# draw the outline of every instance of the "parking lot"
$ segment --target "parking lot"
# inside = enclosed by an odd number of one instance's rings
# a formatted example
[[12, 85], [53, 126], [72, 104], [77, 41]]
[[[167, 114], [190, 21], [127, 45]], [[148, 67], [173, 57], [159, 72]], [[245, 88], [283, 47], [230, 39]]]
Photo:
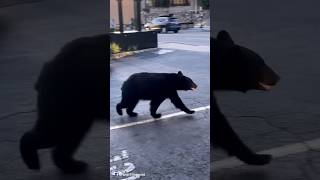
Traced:
[[[209, 75], [209, 32], [205, 32], [200, 30], [188, 30], [177, 33], [159, 34], [159, 49], [152, 50], [111, 62], [112, 71], [111, 78], [111, 101], [110, 105], [111, 121], [110, 123], [111, 153], [110, 165], [112, 174], [111, 179], [123, 179], [124, 177], [118, 175], [124, 172], [131, 173], [131, 177], [143, 179], [174, 179], [178, 180], [199, 179], [208, 179], [210, 169], [209, 116], [209, 84], [210, 80]], [[183, 91], [179, 92], [180, 97], [187, 107], [197, 110], [195, 114], [189, 115], [182, 113], [172, 105], [169, 99], [162, 103], [158, 111], [163, 114], [162, 118], [156, 121], [149, 115], [149, 101], [140, 101], [135, 110], [140, 115], [136, 118], [131, 118], [126, 115], [120, 116], [115, 112], [115, 105], [121, 101], [121, 93], [120, 89], [123, 82], [132, 74], [138, 72], [159, 72], [176, 73], [180, 70], [198, 85], [197, 91]]]

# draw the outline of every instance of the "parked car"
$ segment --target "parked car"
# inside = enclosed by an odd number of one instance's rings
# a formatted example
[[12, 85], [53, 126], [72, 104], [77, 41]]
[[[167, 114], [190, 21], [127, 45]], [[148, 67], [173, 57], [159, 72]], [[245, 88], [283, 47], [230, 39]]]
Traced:
[[160, 16], [158, 17], [153, 19], [150, 23], [146, 23], [144, 26], [145, 29], [151, 31], [151, 30], [156, 31], [160, 33], [160, 32], [164, 32], [173, 31], [174, 33], [178, 33], [179, 29], [180, 31], [181, 26], [177, 18], [176, 18], [169, 16]]

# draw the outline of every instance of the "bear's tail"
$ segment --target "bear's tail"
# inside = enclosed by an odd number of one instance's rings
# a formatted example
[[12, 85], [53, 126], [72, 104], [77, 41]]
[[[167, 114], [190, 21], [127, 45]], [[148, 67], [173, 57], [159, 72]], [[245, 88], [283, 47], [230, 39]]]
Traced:
[[37, 149], [35, 145], [34, 144], [34, 135], [31, 133], [33, 132], [28, 132], [24, 134], [20, 140], [20, 151], [22, 158], [24, 162], [28, 167], [29, 168], [35, 170], [39, 170], [40, 168], [39, 158], [37, 153]]

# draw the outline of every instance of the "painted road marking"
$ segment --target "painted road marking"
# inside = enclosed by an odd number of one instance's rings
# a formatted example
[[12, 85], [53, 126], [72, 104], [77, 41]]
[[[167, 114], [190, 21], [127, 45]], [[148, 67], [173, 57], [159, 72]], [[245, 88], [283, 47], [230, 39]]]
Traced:
[[[177, 116], [183, 115], [187, 114], [185, 112], [181, 111], [179, 112], [166, 115], [163, 115], [161, 118], [157, 119], [149, 119], [136, 122], [128, 123], [120, 125], [112, 126], [111, 125], [110, 130], [113, 130], [125, 128], [133, 126], [135, 126], [139, 125], [153, 122], [166, 119]], [[193, 109], [191, 109], [197, 112], [202, 111], [209, 109], [210, 109], [210, 105], [206, 106]]]
[[194, 45], [178, 43], [159, 43], [158, 47], [160, 48], [169, 49], [185, 50], [189, 51], [204, 52], [209, 53], [210, 51], [210, 46], [200, 45]]
[[129, 158], [127, 150], [122, 150], [121, 153], [121, 155], [118, 155], [114, 156], [110, 159], [110, 163], [111, 163], [123, 160]]
[[[118, 178], [122, 178], [119, 180], [130, 180], [141, 179], [139, 178], [144, 177], [147, 175], [144, 173], [133, 173], [134, 169], [135, 171], [135, 166], [133, 163], [129, 162], [128, 161], [129, 156], [127, 150], [122, 150], [120, 155], [113, 156], [110, 160], [110, 174], [114, 177], [118, 179]], [[126, 162], [123, 162], [124, 161]]]
[[[316, 139], [315, 139], [298, 143], [290, 144], [266, 150], [257, 153], [269, 154], [273, 155], [274, 158], [278, 158], [283, 157], [290, 155], [297, 154], [305, 152], [312, 150], [320, 150], [320, 138]], [[211, 165], [211, 171], [214, 171], [223, 169], [234, 168], [245, 164], [241, 161], [235, 158], [228, 158], [221, 160], [212, 162]]]

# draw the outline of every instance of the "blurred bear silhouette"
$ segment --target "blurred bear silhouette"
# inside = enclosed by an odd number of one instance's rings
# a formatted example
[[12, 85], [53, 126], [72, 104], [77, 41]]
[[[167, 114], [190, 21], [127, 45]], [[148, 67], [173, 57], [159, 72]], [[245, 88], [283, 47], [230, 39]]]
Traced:
[[110, 52], [108, 45], [110, 40], [108, 35], [98, 35], [90, 37], [83, 37], [67, 43], [53, 59], [45, 64], [36, 83], [35, 88], [37, 92], [37, 100], [38, 118], [34, 127], [23, 135], [20, 141], [20, 151], [25, 164], [31, 169], [40, 169], [40, 164], [37, 151], [44, 148], [53, 148], [52, 153], [52, 157], [56, 166], [66, 173], [79, 173], [84, 171], [88, 165], [84, 162], [73, 159], [73, 155], [96, 118], [106, 118], [109, 110], [108, 105], [108, 89], [107, 89], [109, 61], [108, 56]]
[[[255, 89], [256, 90], [269, 90], [279, 81], [279, 77], [271, 68], [267, 66], [262, 58], [252, 50], [235, 44], [227, 31], [222, 31], [218, 33], [217, 38], [211, 38], [211, 51], [212, 55], [211, 64], [211, 79], [213, 91], [220, 90], [232, 90], [244, 92]], [[213, 94], [211, 102], [212, 106], [211, 111], [213, 118], [210, 125], [211, 127], [211, 143], [220, 146], [230, 154], [235, 156], [247, 164], [256, 165], [263, 165], [269, 163], [273, 156], [266, 154], [257, 154], [244, 144], [230, 125], [225, 117], [221, 112]]]

